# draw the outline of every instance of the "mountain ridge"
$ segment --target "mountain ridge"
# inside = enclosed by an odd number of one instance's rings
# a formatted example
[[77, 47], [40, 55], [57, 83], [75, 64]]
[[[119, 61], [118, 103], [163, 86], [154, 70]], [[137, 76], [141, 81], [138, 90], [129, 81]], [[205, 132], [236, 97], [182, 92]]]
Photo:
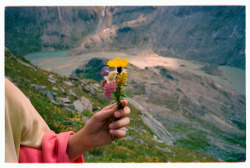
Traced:
[[62, 50], [69, 50], [72, 55], [77, 55], [92, 51], [117, 51], [122, 50], [128, 52], [136, 52], [149, 49], [160, 55], [204, 62], [219, 65], [228, 65], [245, 69], [245, 6], [140, 6], [131, 7], [125, 6], [107, 6], [105, 7], [31, 7], [27, 8], [13, 7], [7, 7], [5, 11], [5, 31], [6, 47], [10, 48], [15, 54], [24, 55], [32, 52]]

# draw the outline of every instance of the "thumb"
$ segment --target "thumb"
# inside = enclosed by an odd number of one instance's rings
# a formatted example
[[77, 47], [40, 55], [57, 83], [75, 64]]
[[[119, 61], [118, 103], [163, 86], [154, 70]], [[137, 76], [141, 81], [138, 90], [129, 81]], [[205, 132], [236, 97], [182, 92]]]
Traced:
[[128, 101], [127, 100], [122, 100], [121, 102], [123, 109], [126, 105], [127, 107]]

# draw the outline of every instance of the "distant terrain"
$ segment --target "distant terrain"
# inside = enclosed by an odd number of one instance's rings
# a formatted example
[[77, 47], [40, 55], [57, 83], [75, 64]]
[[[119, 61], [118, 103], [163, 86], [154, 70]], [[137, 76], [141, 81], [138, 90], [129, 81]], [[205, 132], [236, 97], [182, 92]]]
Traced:
[[89, 7], [7, 7], [5, 10], [5, 39], [6, 47], [18, 55], [23, 55], [34, 52], [62, 50], [70, 50], [72, 56], [93, 51], [123, 51], [129, 53], [147, 52], [152, 51], [160, 55], [198, 61], [208, 63], [219, 65], [227, 65], [245, 69], [245, 6], [140, 6], [121, 6], [93, 7]]

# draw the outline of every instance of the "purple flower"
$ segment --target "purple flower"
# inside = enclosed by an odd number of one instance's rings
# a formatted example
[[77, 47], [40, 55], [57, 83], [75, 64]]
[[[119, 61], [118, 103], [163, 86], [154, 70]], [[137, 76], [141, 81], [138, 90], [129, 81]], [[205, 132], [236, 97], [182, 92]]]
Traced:
[[109, 82], [111, 83], [106, 83], [104, 86], [104, 94], [105, 98], [109, 99], [110, 97], [111, 99], [111, 94], [116, 91], [117, 86], [116, 82]]
[[100, 76], [108, 76], [109, 75], [109, 71], [104, 68], [103, 68], [100, 74], [102, 75]]

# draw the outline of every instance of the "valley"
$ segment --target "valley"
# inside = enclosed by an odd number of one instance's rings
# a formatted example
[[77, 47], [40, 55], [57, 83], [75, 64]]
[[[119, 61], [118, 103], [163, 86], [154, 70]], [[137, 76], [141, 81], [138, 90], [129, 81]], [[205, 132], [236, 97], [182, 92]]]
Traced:
[[245, 95], [245, 71], [241, 69], [227, 66], [215, 66], [219, 69], [216, 71], [223, 71], [221, 76], [205, 73], [201, 68], [209, 64], [191, 61], [170, 57], [163, 57], [151, 52], [146, 53], [136, 54], [117, 52], [96, 52], [73, 56], [69, 56], [66, 52], [49, 52], [33, 53], [23, 56], [32, 63], [43, 69], [61, 74], [62, 75], [68, 76], [76, 69], [81, 65], [86, 63], [92, 58], [102, 58], [113, 59], [116, 57], [123, 57], [129, 59], [132, 64], [141, 69], [148, 67], [163, 66], [170, 69], [175, 70], [187, 71], [195, 74], [208, 77], [214, 80], [219, 84], [229, 89], [233, 89], [240, 94]]

